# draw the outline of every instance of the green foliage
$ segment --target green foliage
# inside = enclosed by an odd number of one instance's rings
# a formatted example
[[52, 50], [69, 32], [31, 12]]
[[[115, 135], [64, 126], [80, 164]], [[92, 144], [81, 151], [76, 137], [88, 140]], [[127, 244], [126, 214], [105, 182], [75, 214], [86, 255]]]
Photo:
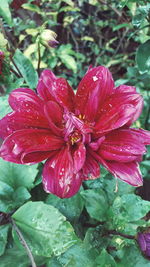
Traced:
[[139, 69], [141, 73], [144, 73], [149, 71], [150, 69], [150, 40], [149, 40], [143, 44], [140, 45], [137, 51], [136, 56], [136, 61]]
[[10, 0], [1, 0], [0, 10], [0, 14], [8, 24], [10, 26], [14, 25], [12, 23], [11, 13], [9, 8], [9, 4]]
[[54, 195], [49, 195], [46, 200], [46, 203], [52, 205], [58, 209], [69, 221], [77, 221], [82, 211], [84, 206], [84, 202], [82, 198], [79, 193], [77, 194], [71, 198], [67, 199], [61, 199], [58, 197]]
[[[20, 241], [12, 222], [17, 226], [32, 253], [37, 266], [56, 267], [70, 266], [75, 267], [85, 266], [90, 267], [149, 267], [149, 259], [144, 258], [140, 251], [136, 240], [138, 232], [149, 230], [150, 224], [149, 216], [150, 208], [149, 176], [150, 172], [150, 148], [146, 154], [141, 165], [141, 169], [144, 179], [144, 187], [137, 189], [114, 178], [102, 167], [100, 179], [83, 181], [83, 187], [74, 197], [67, 199], [61, 199], [53, 195], [43, 193], [41, 182], [41, 176], [43, 164], [27, 166], [5, 162], [0, 158], [0, 267], [29, 267], [31, 263], [26, 251]], [[65, 77], [75, 89], [90, 65], [104, 65], [110, 69], [116, 81], [116, 85], [125, 84], [136, 86], [144, 98], [145, 103], [143, 113], [134, 127], [150, 129], [150, 74], [150, 32], [149, 28], [150, 20], [150, 4], [143, 0], [126, 0], [116, 1], [82, 0], [78, 1], [66, 0], [51, 1], [43, 0], [37, 5], [36, 1], [29, 0], [18, 9], [14, 8], [11, 0], [1, 0], [0, 13], [2, 20], [0, 27], [0, 48], [5, 55], [0, 76], [0, 119], [11, 111], [8, 102], [8, 93], [19, 87], [28, 87], [35, 90], [38, 80], [38, 76], [44, 68], [51, 68], [57, 76]], [[50, 48], [43, 46], [39, 43], [39, 36], [46, 28], [57, 32], [58, 48]]]
[[108, 203], [106, 193], [101, 189], [94, 189], [92, 190], [88, 189], [90, 190], [86, 190], [82, 192], [81, 193], [81, 194], [85, 200], [85, 206], [88, 212], [92, 218], [102, 221], [106, 221], [107, 219], [107, 215]]
[[16, 65], [26, 82], [28, 86], [32, 89], [36, 87], [38, 79], [38, 77], [37, 73], [33, 67], [33, 66], [29, 59], [24, 56], [22, 52], [18, 49], [17, 49], [13, 58]]
[[49, 257], [53, 254], [57, 256], [64, 252], [71, 246], [77, 242], [77, 238], [70, 223], [66, 221], [65, 217], [55, 208], [42, 202], [28, 202], [21, 207], [14, 213], [12, 217], [23, 234], [31, 250], [35, 255]]
[[32, 187], [34, 187], [34, 181], [37, 174], [37, 166], [35, 165], [32, 166], [16, 165], [12, 163], [4, 161], [5, 160], [0, 159], [0, 167], [1, 171], [0, 180], [0, 211], [5, 212], [9, 212], [20, 206], [27, 200], [31, 197], [31, 196], [28, 190], [31, 190]]

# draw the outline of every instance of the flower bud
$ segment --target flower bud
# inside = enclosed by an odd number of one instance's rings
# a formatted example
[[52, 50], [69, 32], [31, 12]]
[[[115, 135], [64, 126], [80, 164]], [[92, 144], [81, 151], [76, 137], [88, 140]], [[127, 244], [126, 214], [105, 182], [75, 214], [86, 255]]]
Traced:
[[138, 235], [137, 239], [141, 250], [145, 255], [145, 256], [150, 257], [150, 233], [138, 233]]
[[57, 34], [55, 32], [48, 29], [47, 29], [43, 31], [40, 36], [40, 40], [41, 44], [47, 47], [49, 47], [53, 48], [57, 47], [58, 43], [60, 43], [56, 40]]

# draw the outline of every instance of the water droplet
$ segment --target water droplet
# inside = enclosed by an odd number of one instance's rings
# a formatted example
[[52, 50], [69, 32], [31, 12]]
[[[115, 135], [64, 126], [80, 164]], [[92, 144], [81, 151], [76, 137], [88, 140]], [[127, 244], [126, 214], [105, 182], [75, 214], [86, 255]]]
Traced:
[[97, 81], [98, 80], [97, 76], [93, 76], [93, 81]]

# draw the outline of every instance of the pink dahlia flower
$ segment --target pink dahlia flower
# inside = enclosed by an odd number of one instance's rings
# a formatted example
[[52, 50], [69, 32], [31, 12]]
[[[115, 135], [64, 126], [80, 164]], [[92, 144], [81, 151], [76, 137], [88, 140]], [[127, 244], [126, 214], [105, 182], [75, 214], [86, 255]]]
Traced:
[[13, 91], [9, 97], [9, 103], [13, 111], [4, 117], [0, 122], [0, 137], [4, 139], [0, 152], [1, 157], [5, 160], [20, 164], [31, 164], [46, 160], [43, 170], [43, 185], [46, 192], [52, 193], [62, 198], [67, 198], [76, 194], [84, 180], [93, 179], [100, 177], [100, 168], [99, 163], [103, 166], [116, 177], [134, 186], [142, 186], [142, 179], [138, 164], [146, 150], [145, 145], [150, 143], [150, 132], [140, 129], [130, 128], [131, 124], [138, 118], [141, 112], [143, 104], [143, 100], [141, 95], [137, 93], [135, 87], [123, 85], [115, 88], [112, 76], [108, 69], [102, 66], [89, 69], [79, 84], [76, 96], [68, 83], [64, 78], [58, 78], [49, 70], [44, 70], [41, 75], [37, 88], [37, 93], [27, 88], [20, 88]]

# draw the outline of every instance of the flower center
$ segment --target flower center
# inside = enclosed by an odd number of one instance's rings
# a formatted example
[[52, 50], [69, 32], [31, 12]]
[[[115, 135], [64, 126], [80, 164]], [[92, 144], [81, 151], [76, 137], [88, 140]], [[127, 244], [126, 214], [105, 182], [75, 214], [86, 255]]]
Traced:
[[78, 142], [81, 141], [82, 137], [80, 133], [78, 132], [80, 131], [75, 130], [71, 135], [70, 133], [69, 140], [72, 145], [73, 145]]
[[82, 141], [83, 143], [87, 143], [90, 141], [91, 137], [90, 138], [92, 130], [90, 125], [85, 121], [85, 116], [83, 115], [76, 116], [76, 115], [70, 112], [66, 112], [63, 116], [65, 125], [64, 132], [64, 137], [65, 141], [71, 143], [69, 144], [73, 145], [78, 142]]

